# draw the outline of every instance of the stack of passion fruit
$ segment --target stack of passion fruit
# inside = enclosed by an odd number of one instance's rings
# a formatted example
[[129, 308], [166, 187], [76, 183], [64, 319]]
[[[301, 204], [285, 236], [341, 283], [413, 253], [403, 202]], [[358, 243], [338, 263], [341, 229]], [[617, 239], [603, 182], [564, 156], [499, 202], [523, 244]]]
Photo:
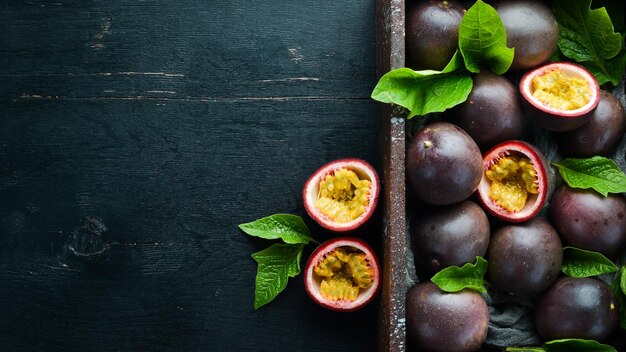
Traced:
[[[592, 189], [573, 189], [557, 178], [545, 158], [604, 156], [613, 157], [624, 135], [626, 120], [623, 106], [614, 95], [601, 89], [593, 75], [580, 65], [564, 62], [548, 63], [556, 49], [559, 30], [556, 20], [548, 7], [541, 1], [501, 1], [490, 3], [499, 14], [506, 31], [507, 45], [516, 49], [513, 64], [505, 77], [483, 70], [473, 77], [473, 89], [465, 102], [441, 114], [414, 121], [406, 156], [407, 184], [413, 204], [409, 229], [418, 281], [406, 294], [407, 335], [410, 348], [427, 351], [474, 351], [485, 343], [489, 328], [489, 306], [477, 291], [466, 289], [453, 293], [444, 292], [428, 279], [444, 268], [473, 262], [477, 256], [485, 257], [489, 262], [486, 276], [490, 294], [499, 293], [514, 300], [526, 299], [534, 306], [533, 320], [537, 335], [544, 341], [568, 338], [587, 339], [606, 342], [616, 333], [619, 325], [619, 305], [611, 287], [599, 278], [574, 278], [560, 275], [565, 245], [600, 253], [615, 261], [626, 245], [626, 200], [622, 194], [601, 195]], [[458, 27], [465, 7], [453, 1], [417, 1], [406, 3], [406, 42], [407, 68], [442, 70], [457, 50]]]

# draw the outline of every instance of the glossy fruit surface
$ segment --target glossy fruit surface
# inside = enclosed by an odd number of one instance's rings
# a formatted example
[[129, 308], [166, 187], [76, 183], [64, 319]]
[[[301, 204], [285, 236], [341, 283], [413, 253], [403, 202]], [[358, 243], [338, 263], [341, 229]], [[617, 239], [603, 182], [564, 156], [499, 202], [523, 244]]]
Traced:
[[480, 206], [473, 202], [466, 200], [456, 204], [438, 207], [430, 207], [426, 210], [417, 212], [412, 219], [411, 230], [412, 247], [418, 269], [430, 277], [442, 269], [451, 265], [460, 266], [466, 263], [474, 262], [476, 256], [484, 256], [488, 247], [490, 234], [490, 226], [487, 216]]
[[558, 132], [570, 131], [579, 128], [589, 121], [591, 114], [600, 101], [600, 90], [596, 78], [585, 68], [576, 64], [564, 62], [558, 62], [544, 65], [527, 72], [522, 78], [519, 84], [523, 104], [529, 115], [533, 117], [542, 128]]
[[485, 150], [502, 141], [521, 138], [525, 128], [525, 119], [517, 88], [508, 80], [487, 70], [483, 70], [473, 77], [473, 88], [467, 100], [463, 103], [449, 110], [445, 115], [447, 120], [461, 127], [471, 136], [481, 149]]
[[595, 278], [578, 278], [564, 277], [558, 279], [551, 288], [542, 295], [536, 304], [535, 322], [538, 333], [545, 340], [568, 338], [590, 339], [600, 341], [606, 340], [618, 327], [619, 319], [619, 310], [618, 303], [610, 286]]
[[455, 1], [445, 1], [428, 0], [406, 2], [406, 44], [407, 66], [416, 70], [430, 69], [435, 70], [442, 70], [450, 60], [458, 47], [458, 35], [459, 25], [464, 13], [463, 5]]
[[626, 200], [622, 194], [610, 194], [606, 197], [591, 189], [574, 189], [564, 184], [555, 191], [550, 203], [550, 219], [561, 236], [564, 242], [572, 246], [599, 252], [610, 257], [618, 253], [626, 242]]
[[467, 289], [456, 293], [446, 293], [442, 291], [433, 283], [428, 280], [417, 284], [409, 290], [406, 299], [406, 322], [407, 336], [411, 347], [420, 351], [476, 351], [486, 339], [489, 319], [488, 307], [483, 298], [475, 291]]
[[487, 254], [487, 259], [489, 263], [487, 274], [488, 280], [494, 287], [506, 292], [519, 296], [525, 296], [537, 294], [549, 287], [555, 280], [559, 274], [562, 263], [562, 243], [555, 229], [545, 220], [541, 218], [536, 218], [525, 223], [505, 226], [497, 230], [492, 235]]
[[545, 203], [550, 190], [549, 169], [543, 154], [533, 146], [523, 141], [513, 140], [500, 143], [484, 154], [483, 161], [484, 173], [477, 192], [482, 205], [489, 213], [498, 218], [510, 222], [522, 222], [535, 217]]
[[332, 231], [339, 232], [354, 230], [367, 221], [373, 214], [377, 205], [380, 191], [380, 183], [378, 175], [372, 165], [361, 159], [351, 158], [332, 161], [315, 171], [305, 184], [302, 194], [305, 208], [310, 217], [323, 227]]
[[359, 309], [371, 301], [380, 288], [380, 266], [378, 258], [372, 248], [366, 243], [358, 238], [348, 237], [339, 237], [327, 241], [319, 245], [310, 256], [304, 270], [304, 282], [306, 291], [311, 298], [322, 307], [332, 310], [341, 311], [351, 311]]
[[549, 7], [541, 1], [521, 0], [512, 1], [508, 0], [494, 3], [494, 7], [499, 14], [506, 31], [507, 41], [507, 46], [516, 48], [513, 62], [511, 66], [511, 70], [518, 70], [531, 68], [547, 61], [556, 49], [559, 31], [557, 22]]
[[597, 155], [606, 156], [615, 151], [621, 140], [626, 129], [626, 115], [623, 106], [615, 96], [608, 92], [602, 90], [600, 101], [596, 109], [592, 113], [589, 122], [579, 128], [569, 132], [565, 132], [556, 134], [556, 139], [560, 151], [563, 155], [573, 157], [589, 157]]
[[459, 202], [469, 197], [476, 189], [482, 177], [482, 158], [479, 148], [469, 135], [459, 127], [450, 123], [442, 122], [437, 122], [426, 126], [412, 137], [406, 156], [406, 168], [408, 183], [419, 200], [432, 205], [445, 205]]

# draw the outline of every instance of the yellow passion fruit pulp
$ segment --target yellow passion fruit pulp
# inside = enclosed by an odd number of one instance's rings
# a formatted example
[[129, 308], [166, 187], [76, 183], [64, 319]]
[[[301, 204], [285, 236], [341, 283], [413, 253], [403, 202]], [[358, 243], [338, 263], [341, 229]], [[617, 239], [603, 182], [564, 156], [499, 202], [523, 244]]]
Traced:
[[340, 222], [348, 222], [356, 219], [364, 213], [369, 203], [370, 189], [371, 181], [364, 179], [360, 179], [354, 171], [343, 168], [325, 176], [320, 183], [319, 188], [318, 200], [315, 203], [315, 207], [323, 214], [333, 220]]
[[489, 193], [489, 197], [498, 205], [511, 212], [518, 212], [522, 210], [526, 204], [529, 194], [538, 194], [537, 175], [531, 161], [527, 158], [514, 155], [504, 155], [499, 158], [485, 171], [485, 175], [491, 182]]
[[307, 294], [314, 302], [327, 309], [339, 311], [351, 311], [361, 308], [371, 301], [380, 288], [380, 266], [377, 256], [370, 246], [361, 239], [353, 237], [336, 237], [319, 245], [310, 256], [305, 267], [304, 281]]
[[369, 288], [373, 282], [374, 271], [366, 258], [366, 254], [362, 252], [349, 247], [340, 247], [326, 254], [322, 260], [313, 268], [315, 275], [321, 278], [320, 291], [321, 295], [325, 298], [332, 301], [346, 300], [352, 302], [356, 300], [360, 289]]
[[556, 68], [557, 69], [548, 70], [544, 73], [533, 78], [533, 85], [534, 89], [533, 96], [546, 105], [561, 110], [573, 110], [578, 109], [584, 106], [589, 102], [591, 95], [591, 91], [587, 81], [584, 79], [571, 76], [564, 73], [562, 69]]

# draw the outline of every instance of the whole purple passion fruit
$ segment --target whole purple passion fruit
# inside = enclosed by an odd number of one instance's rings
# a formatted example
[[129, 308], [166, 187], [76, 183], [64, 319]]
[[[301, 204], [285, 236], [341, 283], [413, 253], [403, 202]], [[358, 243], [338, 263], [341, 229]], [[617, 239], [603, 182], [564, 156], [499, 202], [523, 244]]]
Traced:
[[513, 84], [504, 77], [495, 74], [487, 70], [483, 70], [474, 77], [472, 90], [466, 101], [445, 113], [446, 119], [462, 128], [471, 136], [481, 149], [485, 150], [502, 141], [522, 138], [525, 125], [525, 119], [519, 96], [519, 92]]
[[543, 339], [548, 340], [569, 338], [590, 339], [604, 342], [618, 327], [619, 321], [619, 308], [618, 303], [611, 287], [601, 280], [594, 278], [583, 278], [561, 277], [538, 299], [535, 311], [535, 320], [537, 331]]
[[527, 72], [522, 78], [519, 85], [523, 103], [527, 111], [537, 122], [543, 128], [558, 132], [570, 131], [579, 128], [589, 121], [600, 100], [600, 89], [596, 78], [586, 69], [576, 64], [563, 62], [558, 62], [545, 65]]
[[523, 0], [519, 0], [513, 1], [508, 0], [495, 2], [493, 6], [500, 16], [507, 36], [507, 46], [515, 48], [514, 59], [510, 69], [515, 70], [519, 70], [531, 68], [547, 61], [556, 49], [559, 32], [557, 21], [548, 6], [543, 1]]
[[348, 237], [339, 237], [327, 241], [319, 245], [310, 256], [304, 269], [304, 282], [306, 291], [312, 300], [327, 309], [338, 311], [354, 311], [364, 306], [371, 301], [380, 288], [380, 267], [378, 259], [373, 249], [366, 243], [358, 238]]
[[450, 60], [458, 47], [458, 34], [459, 26], [465, 10], [459, 2], [453, 1], [427, 0], [429, 1], [412, 1], [406, 3], [406, 43], [407, 66], [417, 70], [427, 69], [442, 70]]
[[499, 229], [492, 235], [487, 254], [489, 263], [487, 275], [489, 282], [495, 287], [503, 291], [519, 296], [524, 296], [537, 294], [549, 287], [558, 277], [562, 263], [562, 243], [555, 229], [545, 220], [541, 218], [536, 218], [524, 223], [507, 225]]
[[536, 216], [546, 202], [549, 191], [550, 185], [548, 164], [541, 152], [531, 145], [523, 141], [513, 140], [500, 143], [484, 154], [483, 161], [484, 174], [477, 191], [480, 200], [484, 208], [495, 217], [508, 222], [521, 222], [526, 221]]
[[467, 289], [454, 293], [448, 293], [441, 291], [433, 282], [426, 281], [417, 284], [407, 293], [406, 302], [406, 327], [408, 340], [411, 348], [421, 351], [473, 351], [478, 350], [485, 340], [487, 335], [489, 318], [488, 306], [478, 292]]
[[602, 253], [608, 256], [616, 255], [626, 243], [626, 200], [622, 194], [610, 194], [606, 197], [591, 189], [575, 189], [563, 184], [554, 192], [550, 204], [550, 219], [561, 236], [564, 242], [572, 246]]
[[411, 229], [411, 240], [417, 268], [421, 272], [430, 277], [442, 269], [449, 266], [461, 266], [466, 263], [474, 262], [476, 256], [484, 257], [489, 243], [490, 233], [490, 226], [487, 216], [481, 207], [472, 201], [467, 200], [446, 206], [430, 207], [423, 211], [416, 212], [412, 220]]
[[596, 109], [592, 113], [589, 121], [581, 127], [575, 130], [556, 134], [556, 139], [560, 152], [565, 155], [573, 157], [589, 157], [597, 155], [606, 156], [614, 152], [621, 140], [626, 129], [626, 115], [623, 106], [615, 96], [608, 92], [602, 90], [600, 101]]
[[305, 184], [302, 194], [305, 208], [310, 217], [323, 227], [331, 231], [342, 232], [354, 230], [367, 221], [373, 214], [378, 201], [380, 189], [379, 178], [373, 166], [364, 160], [353, 158], [332, 161], [315, 171]]
[[462, 201], [470, 196], [476, 189], [482, 177], [482, 157], [478, 146], [464, 130], [454, 124], [443, 122], [437, 122], [426, 126], [412, 137], [406, 156], [406, 170], [409, 183], [414, 193], [420, 201], [433, 205], [447, 205]]

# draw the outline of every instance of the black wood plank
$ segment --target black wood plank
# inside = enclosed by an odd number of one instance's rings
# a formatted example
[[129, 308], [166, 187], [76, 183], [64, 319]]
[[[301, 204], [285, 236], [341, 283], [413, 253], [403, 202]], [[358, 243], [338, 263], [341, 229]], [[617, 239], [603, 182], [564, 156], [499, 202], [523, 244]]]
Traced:
[[[358, 313], [345, 315], [323, 311], [307, 298], [300, 278], [295, 279], [275, 302], [256, 312], [252, 310], [255, 264], [249, 255], [270, 244], [245, 237], [235, 225], [277, 212], [304, 214], [299, 192], [308, 175], [325, 161], [349, 155], [377, 162], [376, 133], [372, 101], [299, 101], [228, 103], [130, 100], [42, 101], [6, 103], [0, 109], [5, 129], [0, 130], [0, 283], [0, 343], [10, 350], [153, 351], [205, 350], [306, 351], [374, 350], [377, 320], [374, 306]], [[330, 236], [308, 221], [320, 241]], [[378, 233], [368, 233], [373, 243], [377, 243]]]
[[2, 56], [1, 79], [12, 83], [0, 85], [0, 97], [131, 97], [138, 96], [175, 98], [200, 97], [211, 99], [292, 96], [368, 98], [375, 75], [374, 3], [354, 1], [350, 3], [322, 1], [309, 2], [220, 0], [202, 1], [78, 1], [60, 0], [53, 3], [46, 1], [12, 2], [0, 4], [0, 52]]
[[[252, 309], [256, 265], [249, 255], [270, 245], [267, 241], [246, 237], [236, 225], [273, 213], [288, 212], [305, 216], [299, 191], [309, 174], [329, 160], [347, 156], [362, 157], [378, 165], [376, 110], [368, 95], [375, 82], [374, 3], [357, 1], [329, 2], [210, 0], [169, 1], [35, 0], [0, 3], [0, 242], [0, 344], [5, 351], [374, 351], [376, 346], [376, 303], [357, 313], [343, 314], [326, 311], [310, 302], [298, 276], [276, 300], [258, 311]], [[359, 234], [377, 247], [380, 243], [379, 224], [375, 221]], [[333, 236], [306, 219], [318, 241]], [[306, 248], [304, 259], [314, 249]]]

